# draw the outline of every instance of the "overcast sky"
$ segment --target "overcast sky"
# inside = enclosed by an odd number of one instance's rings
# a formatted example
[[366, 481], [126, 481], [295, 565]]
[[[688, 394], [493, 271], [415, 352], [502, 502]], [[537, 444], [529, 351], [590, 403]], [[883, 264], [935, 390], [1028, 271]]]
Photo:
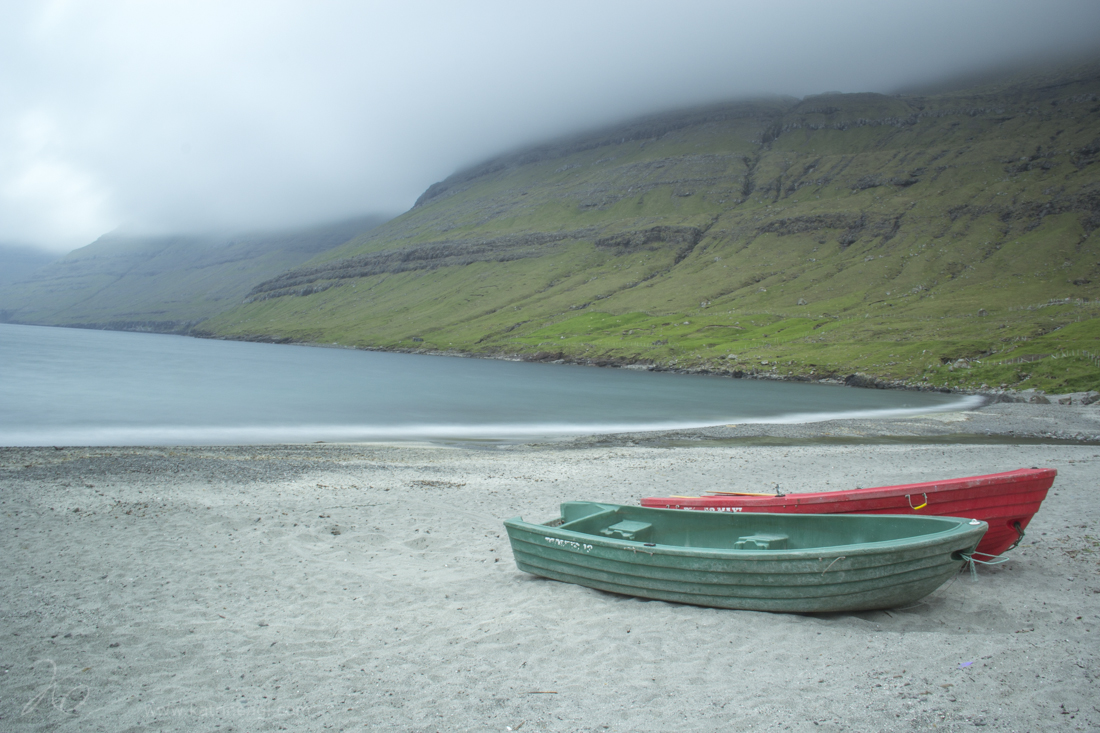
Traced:
[[296, 225], [367, 213], [405, 211], [426, 187], [465, 166], [526, 143], [674, 107], [768, 93], [802, 96], [829, 90], [885, 92], [1030, 55], [1100, 48], [1100, 3], [1096, 0], [885, 0], [659, 1], [542, 0], [415, 2], [134, 0], [40, 1], [4, 0], [0, 36], [0, 242], [24, 242], [66, 252], [117, 228], [157, 232]]

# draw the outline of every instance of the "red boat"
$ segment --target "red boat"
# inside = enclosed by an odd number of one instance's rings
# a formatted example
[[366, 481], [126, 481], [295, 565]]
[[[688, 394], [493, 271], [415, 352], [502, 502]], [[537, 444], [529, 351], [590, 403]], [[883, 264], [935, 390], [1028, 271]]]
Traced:
[[972, 518], [988, 523], [989, 528], [976, 550], [989, 556], [998, 555], [1015, 546], [1049, 490], [1057, 473], [1055, 469], [1031, 468], [989, 475], [896, 486], [801, 494], [756, 494], [715, 491], [710, 496], [692, 497], [650, 497], [640, 501], [646, 507], [731, 512], [901, 514], [923, 514]]

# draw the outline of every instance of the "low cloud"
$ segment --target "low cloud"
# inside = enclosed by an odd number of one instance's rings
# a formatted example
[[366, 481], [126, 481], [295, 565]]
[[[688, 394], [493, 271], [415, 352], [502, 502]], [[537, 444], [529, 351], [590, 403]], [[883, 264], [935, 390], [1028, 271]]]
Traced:
[[10, 3], [0, 36], [0, 239], [35, 242], [58, 250], [77, 247], [118, 226], [147, 231], [188, 231], [297, 225], [363, 213], [405, 211], [427, 186], [464, 166], [517, 146], [655, 111], [764, 93], [802, 95], [826, 91], [888, 91], [1034, 56], [1094, 49], [1100, 33], [1100, 5], [1093, 0], [974, 0], [968, 3], [933, 1], [907, 6], [849, 0], [825, 3], [802, 0], [773, 3], [688, 2], [677, 4], [637, 1], [516, 3], [200, 2]]

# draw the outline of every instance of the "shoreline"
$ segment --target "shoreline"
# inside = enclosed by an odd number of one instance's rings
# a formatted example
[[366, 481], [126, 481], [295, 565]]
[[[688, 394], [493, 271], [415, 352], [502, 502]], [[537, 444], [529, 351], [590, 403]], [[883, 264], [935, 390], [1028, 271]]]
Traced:
[[1065, 441], [1084, 445], [1100, 443], [1100, 403], [1073, 405], [1001, 402], [984, 404], [971, 410], [932, 412], [903, 417], [839, 419], [808, 423], [749, 423], [680, 431], [663, 431], [651, 433], [627, 433], [610, 436], [593, 436], [578, 438], [576, 442], [597, 442], [605, 444], [652, 444], [662, 441], [732, 441], [768, 438], [792, 441], [825, 441], [840, 445], [846, 440], [857, 442], [881, 438], [890, 438], [902, 443], [910, 439], [914, 444], [927, 439], [969, 441], [984, 438], [1001, 442], [1015, 439]]
[[840, 377], [836, 371], [827, 375], [784, 375], [754, 368], [717, 370], [705, 368], [682, 368], [657, 364], [647, 360], [637, 361], [617, 357], [605, 359], [539, 358], [540, 352], [532, 354], [483, 354], [471, 352], [353, 346], [261, 337], [236, 339], [208, 334], [187, 334], [173, 334], [205, 339], [365, 351], [473, 359], [627, 369], [690, 375], [716, 376], [725, 378], [843, 386], [855, 388], [926, 392], [984, 397], [991, 402], [1043, 404], [1089, 404], [1100, 402], [1100, 391], [1092, 390], [1081, 392], [1049, 393], [1041, 389], [1014, 390], [1005, 388], [971, 389], [940, 387], [901, 380], [882, 379], [875, 375], [856, 371]]
[[[234, 440], [231, 435], [255, 433], [253, 428], [130, 428], [113, 431], [100, 428], [91, 432], [102, 440], [82, 437], [80, 432], [38, 438], [0, 448], [63, 447], [252, 447], [306, 445], [383, 445], [395, 447], [425, 445], [483, 448], [502, 446], [554, 447], [628, 445], [670, 446], [713, 445], [851, 445], [871, 443], [920, 444], [1009, 444], [1013, 443], [1087, 445], [1100, 444], [1100, 403], [1077, 405], [987, 402], [969, 407], [909, 411], [905, 413], [861, 414], [817, 420], [770, 420], [752, 419], [739, 423], [686, 427], [643, 427], [608, 430], [603, 426], [559, 432], [532, 429], [528, 434], [437, 429], [433, 432], [413, 431], [400, 435], [394, 431], [368, 435], [363, 429], [311, 426], [308, 439]], [[335, 431], [362, 437], [329, 437]], [[219, 435], [216, 441], [203, 439], [203, 435]]]

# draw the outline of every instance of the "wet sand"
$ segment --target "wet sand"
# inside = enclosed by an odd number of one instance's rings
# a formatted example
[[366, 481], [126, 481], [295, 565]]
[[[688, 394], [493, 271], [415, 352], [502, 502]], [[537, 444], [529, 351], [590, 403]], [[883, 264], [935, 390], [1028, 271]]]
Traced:
[[[1100, 406], [1000, 404], [978, 410], [895, 420], [722, 427], [684, 433], [599, 436], [531, 445], [327, 445], [194, 448], [0, 448], [0, 548], [8, 571], [0, 582], [0, 729], [29, 731], [266, 730], [490, 731], [947, 730], [1095, 730], [1100, 728], [1100, 490], [1100, 446], [1081, 441], [1100, 435]], [[556, 516], [559, 502], [581, 498], [635, 504], [642, 496], [697, 493], [710, 489], [812, 491], [912, 482], [1009, 470], [1025, 466], [1056, 467], [1060, 476], [1010, 562], [955, 579], [913, 607], [854, 614], [796, 615], [717, 610], [623, 597], [528, 576], [516, 569], [501, 522], [512, 515], [540, 521]]]

